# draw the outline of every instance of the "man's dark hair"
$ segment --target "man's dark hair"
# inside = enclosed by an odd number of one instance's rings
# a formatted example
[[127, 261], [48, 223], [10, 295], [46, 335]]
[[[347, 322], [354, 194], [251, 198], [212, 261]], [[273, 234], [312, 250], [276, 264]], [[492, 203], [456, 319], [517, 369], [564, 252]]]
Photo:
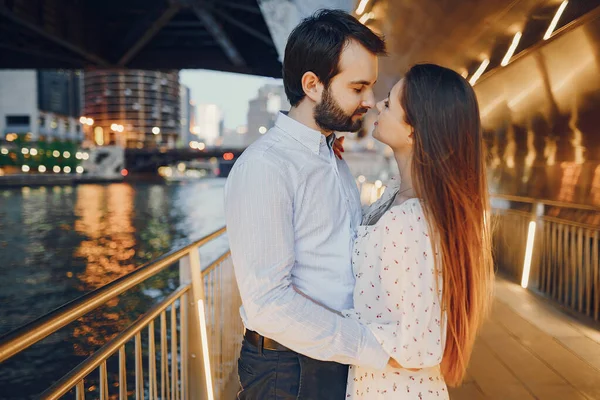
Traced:
[[283, 78], [285, 91], [291, 105], [296, 106], [305, 96], [301, 81], [303, 75], [311, 70], [327, 88], [332, 78], [339, 73], [339, 62], [342, 51], [350, 40], [355, 40], [375, 55], [385, 55], [386, 51], [384, 40], [352, 16], [342, 10], [320, 10], [313, 15], [305, 19], [291, 32], [286, 46], [283, 64]]

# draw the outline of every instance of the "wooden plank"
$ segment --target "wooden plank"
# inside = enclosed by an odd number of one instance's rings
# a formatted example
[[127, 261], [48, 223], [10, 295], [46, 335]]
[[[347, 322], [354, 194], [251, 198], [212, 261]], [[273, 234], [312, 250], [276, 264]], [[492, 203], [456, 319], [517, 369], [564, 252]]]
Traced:
[[588, 397], [584, 395], [572, 387], [563, 385], [555, 386], [549, 385], [551, 386], [543, 385], [545, 386], [536, 387], [534, 391], [538, 399], [543, 400], [592, 400], [592, 397]]
[[[534, 385], [552, 385], [556, 386], [569, 384], [567, 382], [526, 347], [513, 337], [507, 336], [502, 337], [497, 337], [492, 340], [486, 340], [486, 344], [500, 361], [521, 381], [529, 388]], [[532, 391], [537, 397], [537, 392]]]
[[450, 388], [449, 391], [450, 398], [453, 400], [483, 400], [486, 398], [477, 385], [478, 384], [471, 382], [473, 383], [464, 383], [461, 387], [457, 388]]
[[548, 336], [543, 336], [527, 344], [530, 349], [541, 359], [549, 365], [562, 377], [577, 389], [586, 394], [591, 393], [598, 396], [592, 398], [600, 398], [600, 372], [554, 339]]
[[490, 350], [487, 346], [480, 341], [476, 345], [469, 367], [469, 372], [485, 396], [492, 399], [516, 399], [525, 400], [534, 398], [531, 394], [517, 378], [513, 374]]
[[561, 343], [579, 357], [587, 362], [598, 370], [600, 375], [600, 344], [586, 337], [579, 338], [565, 338], [560, 340]]

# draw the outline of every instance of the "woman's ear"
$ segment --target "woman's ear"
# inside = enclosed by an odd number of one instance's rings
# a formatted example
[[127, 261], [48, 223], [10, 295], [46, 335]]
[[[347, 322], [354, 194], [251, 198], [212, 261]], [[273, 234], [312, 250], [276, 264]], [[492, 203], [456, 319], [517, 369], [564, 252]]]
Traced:
[[303, 90], [306, 96], [316, 103], [320, 103], [322, 95], [323, 89], [323, 85], [320, 81], [318, 77], [311, 71], [307, 71], [302, 77], [301, 81]]
[[413, 145], [414, 143], [414, 128], [411, 127], [411, 132], [408, 136], [407, 141], [410, 145]]

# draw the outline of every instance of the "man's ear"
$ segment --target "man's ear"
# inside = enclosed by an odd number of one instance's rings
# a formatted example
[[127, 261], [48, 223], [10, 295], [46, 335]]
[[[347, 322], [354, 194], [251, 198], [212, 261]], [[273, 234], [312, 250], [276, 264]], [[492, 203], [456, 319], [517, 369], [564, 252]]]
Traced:
[[316, 75], [311, 71], [307, 71], [302, 77], [301, 81], [303, 90], [307, 97], [311, 99], [314, 103], [320, 103], [323, 91], [324, 86]]

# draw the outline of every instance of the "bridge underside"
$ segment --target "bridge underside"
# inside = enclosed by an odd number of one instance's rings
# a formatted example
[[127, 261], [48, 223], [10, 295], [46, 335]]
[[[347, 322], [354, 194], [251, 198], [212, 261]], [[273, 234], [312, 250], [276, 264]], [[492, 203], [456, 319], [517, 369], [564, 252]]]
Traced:
[[70, 2], [50, 1], [0, 0], [0, 68], [63, 68], [68, 69], [95, 68], [174, 69], [198, 68], [276, 77], [281, 77], [281, 66], [276, 48], [256, 0], [222, 0], [216, 1], [194, 0], [139, 0], [129, 1], [107, 0], [74, 1]]

